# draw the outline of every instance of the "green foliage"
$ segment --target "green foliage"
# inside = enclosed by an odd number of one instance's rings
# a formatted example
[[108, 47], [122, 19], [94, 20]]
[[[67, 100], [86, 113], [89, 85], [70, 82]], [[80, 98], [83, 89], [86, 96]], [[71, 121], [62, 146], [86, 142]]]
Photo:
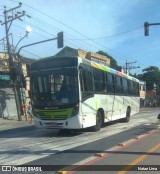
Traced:
[[142, 70], [143, 74], [138, 74], [136, 78], [140, 79], [138, 80], [146, 81], [146, 86], [147, 90], [153, 90], [154, 88], [154, 84], [156, 84], [156, 88], [158, 92], [159, 91], [160, 83], [160, 71], [159, 67], [154, 66], [150, 66]]

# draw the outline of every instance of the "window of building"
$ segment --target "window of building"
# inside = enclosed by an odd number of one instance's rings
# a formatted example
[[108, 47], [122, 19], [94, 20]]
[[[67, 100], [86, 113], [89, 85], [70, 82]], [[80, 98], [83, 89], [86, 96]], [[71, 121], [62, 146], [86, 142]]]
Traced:
[[91, 59], [92, 61], [99, 64], [100, 63], [98, 59], [92, 58]]

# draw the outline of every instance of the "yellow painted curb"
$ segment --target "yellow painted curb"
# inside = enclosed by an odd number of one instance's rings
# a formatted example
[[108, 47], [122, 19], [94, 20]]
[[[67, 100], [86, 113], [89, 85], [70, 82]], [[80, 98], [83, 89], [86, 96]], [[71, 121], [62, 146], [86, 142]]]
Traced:
[[57, 171], [53, 174], [67, 174], [67, 171]]

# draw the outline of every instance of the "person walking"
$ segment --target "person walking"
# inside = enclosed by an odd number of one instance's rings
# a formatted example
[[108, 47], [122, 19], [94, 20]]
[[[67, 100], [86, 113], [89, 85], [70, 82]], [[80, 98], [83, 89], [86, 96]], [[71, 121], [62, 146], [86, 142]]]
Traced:
[[30, 119], [29, 123], [31, 124], [33, 120], [33, 116], [31, 103], [30, 100], [27, 107], [27, 114], [29, 115]]

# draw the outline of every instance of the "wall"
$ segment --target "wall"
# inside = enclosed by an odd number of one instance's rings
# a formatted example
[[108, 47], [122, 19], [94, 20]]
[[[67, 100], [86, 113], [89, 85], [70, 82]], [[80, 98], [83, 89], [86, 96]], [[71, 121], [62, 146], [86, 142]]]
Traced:
[[10, 118], [17, 117], [17, 112], [15, 102], [15, 100], [13, 88], [9, 87], [5, 88], [0, 88], [0, 117], [3, 118], [1, 117]]

